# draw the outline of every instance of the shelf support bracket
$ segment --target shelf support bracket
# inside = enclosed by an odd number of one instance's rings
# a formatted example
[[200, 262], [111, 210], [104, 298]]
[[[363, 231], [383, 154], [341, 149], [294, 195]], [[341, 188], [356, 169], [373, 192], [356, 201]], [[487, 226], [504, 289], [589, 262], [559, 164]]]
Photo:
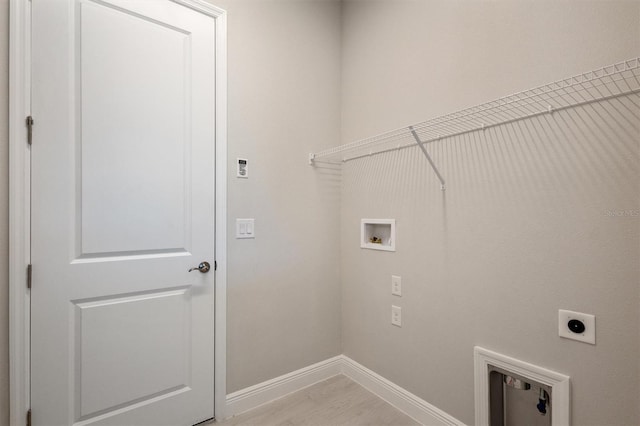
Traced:
[[440, 187], [443, 191], [446, 189], [444, 180], [438, 169], [433, 161], [413, 127], [414, 126], [409, 126], [409, 129], [415, 140], [419, 148], [420, 148], [427, 159], [438, 178], [441, 184]]

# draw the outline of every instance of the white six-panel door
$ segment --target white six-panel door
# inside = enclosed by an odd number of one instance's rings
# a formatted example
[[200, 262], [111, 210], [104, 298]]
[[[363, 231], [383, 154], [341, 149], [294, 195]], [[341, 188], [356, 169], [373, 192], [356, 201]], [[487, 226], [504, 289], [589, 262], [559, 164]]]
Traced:
[[[32, 113], [36, 122], [32, 152], [32, 261], [33, 267], [31, 365], [31, 400], [33, 425], [190, 425], [213, 417], [214, 385], [214, 275], [215, 19], [167, 0], [32, 0]], [[187, 271], [205, 260], [211, 264], [210, 272]]]

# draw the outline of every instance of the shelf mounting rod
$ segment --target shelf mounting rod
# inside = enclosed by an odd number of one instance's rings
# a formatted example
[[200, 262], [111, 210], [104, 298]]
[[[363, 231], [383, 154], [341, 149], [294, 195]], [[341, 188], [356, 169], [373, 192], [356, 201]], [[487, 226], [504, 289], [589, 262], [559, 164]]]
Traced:
[[441, 184], [440, 188], [444, 191], [446, 187], [445, 186], [445, 182], [442, 176], [433, 161], [416, 132], [412, 126], [408, 126], [410, 131], [416, 141], [417, 144], [429, 162], [431, 166], [438, 178]]

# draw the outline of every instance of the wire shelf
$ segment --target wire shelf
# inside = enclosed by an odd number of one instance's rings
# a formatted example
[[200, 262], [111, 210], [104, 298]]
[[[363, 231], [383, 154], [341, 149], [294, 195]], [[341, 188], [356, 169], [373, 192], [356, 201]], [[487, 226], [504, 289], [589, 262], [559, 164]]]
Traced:
[[414, 125], [401, 128], [351, 143], [309, 154], [309, 163], [332, 163], [336, 164], [372, 155], [418, 145], [426, 156], [441, 182], [444, 190], [444, 181], [424, 148], [424, 144], [448, 137], [456, 136], [574, 107], [640, 92], [640, 57], [628, 60], [507, 96], [485, 103], [431, 119]]

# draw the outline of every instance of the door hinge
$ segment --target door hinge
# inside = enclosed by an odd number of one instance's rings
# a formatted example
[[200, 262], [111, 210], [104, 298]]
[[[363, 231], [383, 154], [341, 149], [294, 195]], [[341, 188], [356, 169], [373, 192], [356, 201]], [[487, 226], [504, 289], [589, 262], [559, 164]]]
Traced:
[[214, 261], [214, 271], [217, 271], [217, 261]]
[[26, 426], [31, 426], [32, 423], [31, 418], [31, 409], [29, 409], [26, 414]]
[[28, 289], [31, 289], [32, 285], [32, 264], [28, 264], [27, 267], [27, 282], [26, 284]]
[[32, 144], [33, 134], [33, 129], [34, 121], [32, 116], [28, 116], [26, 119], [27, 133], [27, 142], [30, 146]]

